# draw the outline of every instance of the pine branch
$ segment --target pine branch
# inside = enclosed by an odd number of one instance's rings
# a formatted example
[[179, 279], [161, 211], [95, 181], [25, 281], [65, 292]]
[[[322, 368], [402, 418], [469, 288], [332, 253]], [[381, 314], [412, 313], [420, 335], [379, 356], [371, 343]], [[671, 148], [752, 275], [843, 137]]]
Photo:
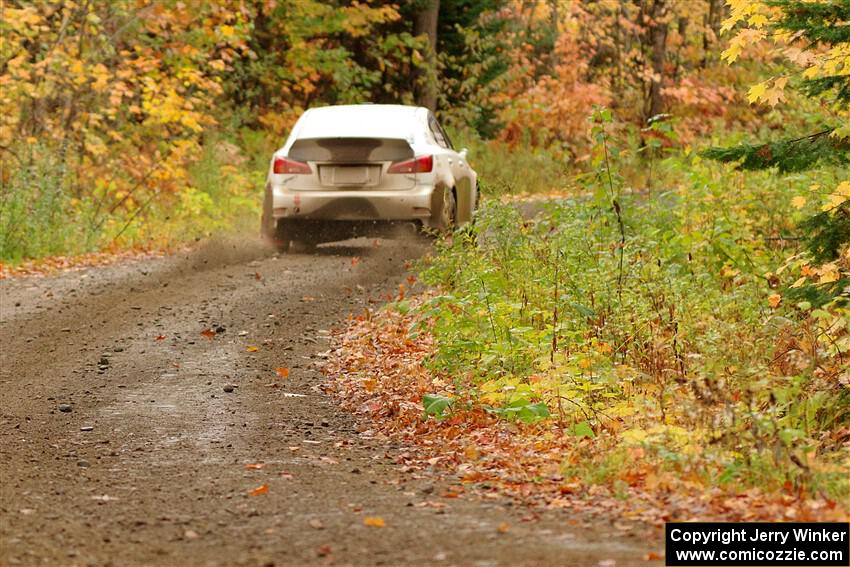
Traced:
[[782, 140], [755, 145], [745, 143], [737, 146], [726, 148], [714, 147], [703, 151], [700, 156], [725, 163], [738, 162], [736, 168], [746, 170], [758, 170], [777, 167], [781, 173], [800, 171], [812, 168], [820, 163], [841, 165], [850, 163], [850, 144], [845, 140], [838, 139], [828, 136], [835, 128], [830, 128], [801, 138]]

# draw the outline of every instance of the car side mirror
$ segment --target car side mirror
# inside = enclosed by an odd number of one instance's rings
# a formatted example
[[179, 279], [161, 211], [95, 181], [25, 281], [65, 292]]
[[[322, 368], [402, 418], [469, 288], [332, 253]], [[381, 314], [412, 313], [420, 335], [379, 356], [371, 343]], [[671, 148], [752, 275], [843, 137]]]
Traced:
[[468, 150], [467, 148], [462, 148], [459, 153], [459, 155], [462, 159], [466, 159], [467, 158]]

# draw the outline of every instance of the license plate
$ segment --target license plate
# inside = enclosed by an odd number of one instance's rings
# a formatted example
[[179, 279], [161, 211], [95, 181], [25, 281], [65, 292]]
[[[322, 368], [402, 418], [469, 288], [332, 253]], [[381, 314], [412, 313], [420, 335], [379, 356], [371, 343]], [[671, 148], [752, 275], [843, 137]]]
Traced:
[[352, 167], [340, 167], [338, 166], [334, 168], [333, 175], [333, 183], [337, 185], [355, 185], [366, 184], [369, 180], [369, 172], [367, 167], [360, 166]]

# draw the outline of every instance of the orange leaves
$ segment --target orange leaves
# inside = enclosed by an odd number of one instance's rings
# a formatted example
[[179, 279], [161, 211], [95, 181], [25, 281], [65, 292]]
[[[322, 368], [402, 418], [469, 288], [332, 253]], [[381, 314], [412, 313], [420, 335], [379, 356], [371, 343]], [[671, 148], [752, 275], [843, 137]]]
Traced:
[[257, 496], [266, 494], [269, 492], [269, 488], [267, 484], [263, 484], [249, 491], [248, 494], [250, 496]]
[[216, 331], [210, 328], [208, 328], [201, 331], [200, 335], [210, 340], [211, 340], [217, 335]]
[[258, 351], [258, 347], [251, 345], [250, 345], [245, 348], [246, 352], [253, 353]]
[[381, 517], [368, 516], [364, 518], [363, 522], [365, 526], [380, 528], [385, 527], [386, 524], [384, 519]]
[[254, 463], [250, 464], [246, 464], [245, 467], [248, 470], [259, 470], [263, 469], [265, 465], [261, 463]]
[[290, 373], [289, 368], [285, 367], [280, 367], [275, 369], [275, 371], [277, 375], [281, 378], [288, 378]]

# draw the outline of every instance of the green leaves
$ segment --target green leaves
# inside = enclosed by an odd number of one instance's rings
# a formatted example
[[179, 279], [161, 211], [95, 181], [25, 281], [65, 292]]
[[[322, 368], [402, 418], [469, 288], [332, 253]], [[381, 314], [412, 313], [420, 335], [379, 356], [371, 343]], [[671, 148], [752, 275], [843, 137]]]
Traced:
[[519, 398], [505, 407], [501, 408], [496, 408], [488, 406], [482, 406], [488, 412], [506, 419], [517, 419], [525, 423], [532, 423], [536, 421], [550, 417], [550, 413], [545, 403], [541, 402], [531, 403], [525, 398]]
[[438, 419], [444, 419], [454, 400], [445, 396], [437, 394], [427, 394], [422, 397], [422, 402], [424, 409], [424, 417], [432, 416]]
[[576, 424], [571, 428], [571, 432], [574, 436], [579, 437], [587, 437], [591, 438], [595, 437], [594, 431], [590, 425], [587, 421], [583, 421]]

